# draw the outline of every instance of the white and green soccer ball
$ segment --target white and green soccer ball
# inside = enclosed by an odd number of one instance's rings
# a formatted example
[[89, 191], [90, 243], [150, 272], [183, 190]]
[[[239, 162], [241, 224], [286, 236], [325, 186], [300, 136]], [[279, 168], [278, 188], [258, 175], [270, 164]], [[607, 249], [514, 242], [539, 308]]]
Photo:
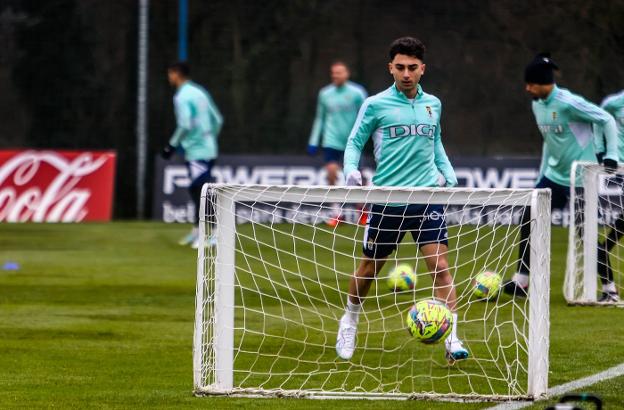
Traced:
[[417, 302], [408, 312], [406, 320], [407, 327], [410, 334], [419, 341], [426, 344], [431, 344], [440, 342], [446, 339], [451, 332], [453, 325], [453, 317], [449, 308], [441, 301], [431, 299]]
[[500, 290], [502, 281], [502, 277], [497, 273], [493, 271], [489, 271], [485, 270], [487, 271], [480, 272], [475, 278], [473, 285], [473, 295], [480, 299], [492, 299], [496, 297]]
[[386, 282], [389, 290], [393, 292], [402, 292], [412, 290], [415, 286], [417, 282], [417, 277], [413, 269], [409, 264], [405, 263], [401, 263], [394, 267], [390, 272]]

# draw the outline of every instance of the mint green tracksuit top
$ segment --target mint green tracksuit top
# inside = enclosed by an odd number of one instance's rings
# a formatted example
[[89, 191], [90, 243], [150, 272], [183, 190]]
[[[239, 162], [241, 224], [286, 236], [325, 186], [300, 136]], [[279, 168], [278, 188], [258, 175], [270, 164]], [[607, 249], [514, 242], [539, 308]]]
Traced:
[[321, 89], [318, 96], [316, 114], [313, 125], [308, 144], [312, 146], [318, 146], [322, 136], [322, 147], [344, 151], [348, 137], [357, 116], [358, 111], [367, 96], [365, 89], [361, 86], [348, 80], [344, 85], [337, 87], [331, 84]]
[[624, 90], [618, 93], [607, 96], [602, 102], [601, 107], [612, 115], [615, 119], [618, 130], [619, 161], [624, 163]]
[[210, 160], [216, 158], [218, 154], [217, 138], [223, 123], [223, 118], [207, 90], [192, 81], [186, 81], [177, 91], [174, 97], [174, 103], [177, 127], [169, 142], [174, 147], [181, 146], [184, 150], [186, 161], [201, 160]]
[[617, 129], [613, 117], [603, 109], [566, 89], [555, 86], [547, 98], [532, 101], [532, 108], [538, 128], [544, 139], [540, 177], [544, 176], [554, 182], [564, 186], [569, 186], [571, 166], [574, 161], [583, 161], [596, 162], [596, 153], [604, 153], [604, 157], [618, 161], [618, 152]]
[[369, 138], [373, 138], [376, 169], [372, 185], [381, 186], [414, 187], [434, 187], [439, 185], [439, 173], [443, 175], [446, 181], [446, 186], [453, 186], [457, 184], [456, 176], [442, 144], [440, 123], [441, 115], [441, 103], [438, 98], [423, 91], [419, 84], [415, 99], [408, 99], [394, 84], [383, 92], [366, 99], [360, 110], [347, 142], [344, 159], [344, 170], [345, 176], [358, 169], [361, 153]]

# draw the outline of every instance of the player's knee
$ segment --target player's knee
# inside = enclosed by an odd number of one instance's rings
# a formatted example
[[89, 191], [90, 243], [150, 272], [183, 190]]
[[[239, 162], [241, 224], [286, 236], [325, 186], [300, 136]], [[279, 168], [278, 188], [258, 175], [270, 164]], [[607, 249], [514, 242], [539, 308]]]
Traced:
[[429, 263], [428, 266], [430, 272], [435, 275], [440, 275], [446, 273], [444, 272], [448, 273], [449, 266], [448, 261], [444, 258], [437, 258]]
[[453, 284], [453, 280], [452, 276], [448, 270], [447, 268], [446, 270], [440, 271], [434, 273], [434, 282], [437, 288], [438, 287], [445, 287], [450, 286]]

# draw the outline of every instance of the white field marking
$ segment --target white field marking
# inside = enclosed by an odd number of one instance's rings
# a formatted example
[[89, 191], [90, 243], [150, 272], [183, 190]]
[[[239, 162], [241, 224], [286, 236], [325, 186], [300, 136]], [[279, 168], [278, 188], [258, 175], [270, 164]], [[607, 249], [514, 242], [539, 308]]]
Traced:
[[[624, 374], [624, 363], [621, 363], [602, 372], [553, 387], [548, 390], [547, 398], [551, 398], [572, 391], [620, 376]], [[502, 403], [489, 409], [491, 410], [513, 410], [528, 407], [540, 400], [535, 401], [512, 402]]]

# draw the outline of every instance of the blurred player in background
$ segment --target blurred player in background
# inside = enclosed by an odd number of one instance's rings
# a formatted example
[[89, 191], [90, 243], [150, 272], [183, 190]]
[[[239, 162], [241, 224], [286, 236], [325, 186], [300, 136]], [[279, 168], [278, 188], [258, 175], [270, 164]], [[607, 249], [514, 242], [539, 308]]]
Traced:
[[[442, 145], [440, 124], [441, 112], [441, 103], [438, 98], [423, 91], [419, 82], [425, 71], [424, 57], [425, 47], [420, 40], [410, 37], [396, 39], [391, 45], [389, 70], [395, 82], [389, 89], [367, 99], [361, 108], [346, 147], [344, 160], [347, 185], [362, 185], [362, 178], [358, 168], [362, 150], [369, 138], [373, 136], [377, 168], [372, 184], [376, 186], [415, 187], [438, 187], [440, 173], [444, 176], [446, 186], [451, 187], [457, 184], [456, 176]], [[436, 298], [447, 304], [453, 315], [453, 325], [451, 333], [445, 341], [447, 359], [451, 362], [466, 359], [469, 354], [457, 336], [456, 292], [448, 264], [448, 247], [447, 232], [443, 206], [422, 204], [401, 205], [397, 204], [380, 204], [372, 206], [363, 241], [363, 258], [350, 280], [346, 309], [340, 320], [336, 346], [337, 353], [342, 359], [349, 360], [355, 351], [357, 327], [363, 299], [368, 293], [374, 278], [384, 265], [387, 257], [393, 253], [407, 232], [411, 234], [425, 260], [426, 265], [433, 279]]]
[[[598, 273], [601, 279], [602, 285], [602, 295], [599, 301], [604, 302], [617, 302], [620, 300], [618, 292], [614, 282], [613, 273], [609, 258], [609, 253], [624, 234], [624, 215], [620, 215], [608, 232], [605, 240], [599, 243], [598, 264]], [[618, 131], [619, 153], [620, 163], [624, 158], [624, 90], [607, 97], [602, 102], [601, 107], [615, 118]]]
[[[615, 172], [619, 160], [617, 129], [613, 117], [603, 109], [566, 89], [557, 87], [554, 80], [554, 72], [558, 67], [546, 52], [536, 56], [525, 68], [525, 89], [533, 99], [532, 108], [538, 128], [544, 139], [540, 174], [535, 188], [550, 188], [552, 193], [551, 209], [561, 209], [567, 204], [570, 194], [570, 174], [572, 163], [576, 161], [601, 162], [609, 172]], [[504, 293], [526, 297], [529, 283], [530, 255], [530, 213], [525, 209], [522, 219], [518, 269], [512, 278], [504, 284]], [[604, 130], [604, 139], [598, 130]]]
[[[308, 155], [316, 155], [321, 138], [328, 184], [333, 185], [337, 184], [347, 140], [357, 116], [358, 111], [367, 96], [367, 91], [361, 86], [348, 80], [351, 74], [345, 62], [337, 61], [330, 66], [331, 84], [326, 86], [321, 89], [318, 96], [316, 114], [308, 145]], [[332, 217], [328, 222], [331, 227], [338, 224], [340, 217], [340, 210], [334, 209]]]
[[[207, 90], [190, 80], [190, 66], [185, 62], [177, 62], [170, 65], [168, 69], [168, 82], [177, 89], [174, 99], [174, 104], [177, 127], [168, 144], [162, 151], [163, 158], [169, 159], [178, 148], [183, 150], [191, 182], [189, 189], [195, 208], [196, 222], [190, 233], [179, 241], [180, 245], [190, 245], [195, 249], [199, 246], [200, 239], [198, 234], [199, 210], [202, 185], [211, 181], [211, 171], [218, 154], [218, 147], [217, 138], [223, 123], [223, 118]], [[211, 245], [215, 238], [210, 238]]]

